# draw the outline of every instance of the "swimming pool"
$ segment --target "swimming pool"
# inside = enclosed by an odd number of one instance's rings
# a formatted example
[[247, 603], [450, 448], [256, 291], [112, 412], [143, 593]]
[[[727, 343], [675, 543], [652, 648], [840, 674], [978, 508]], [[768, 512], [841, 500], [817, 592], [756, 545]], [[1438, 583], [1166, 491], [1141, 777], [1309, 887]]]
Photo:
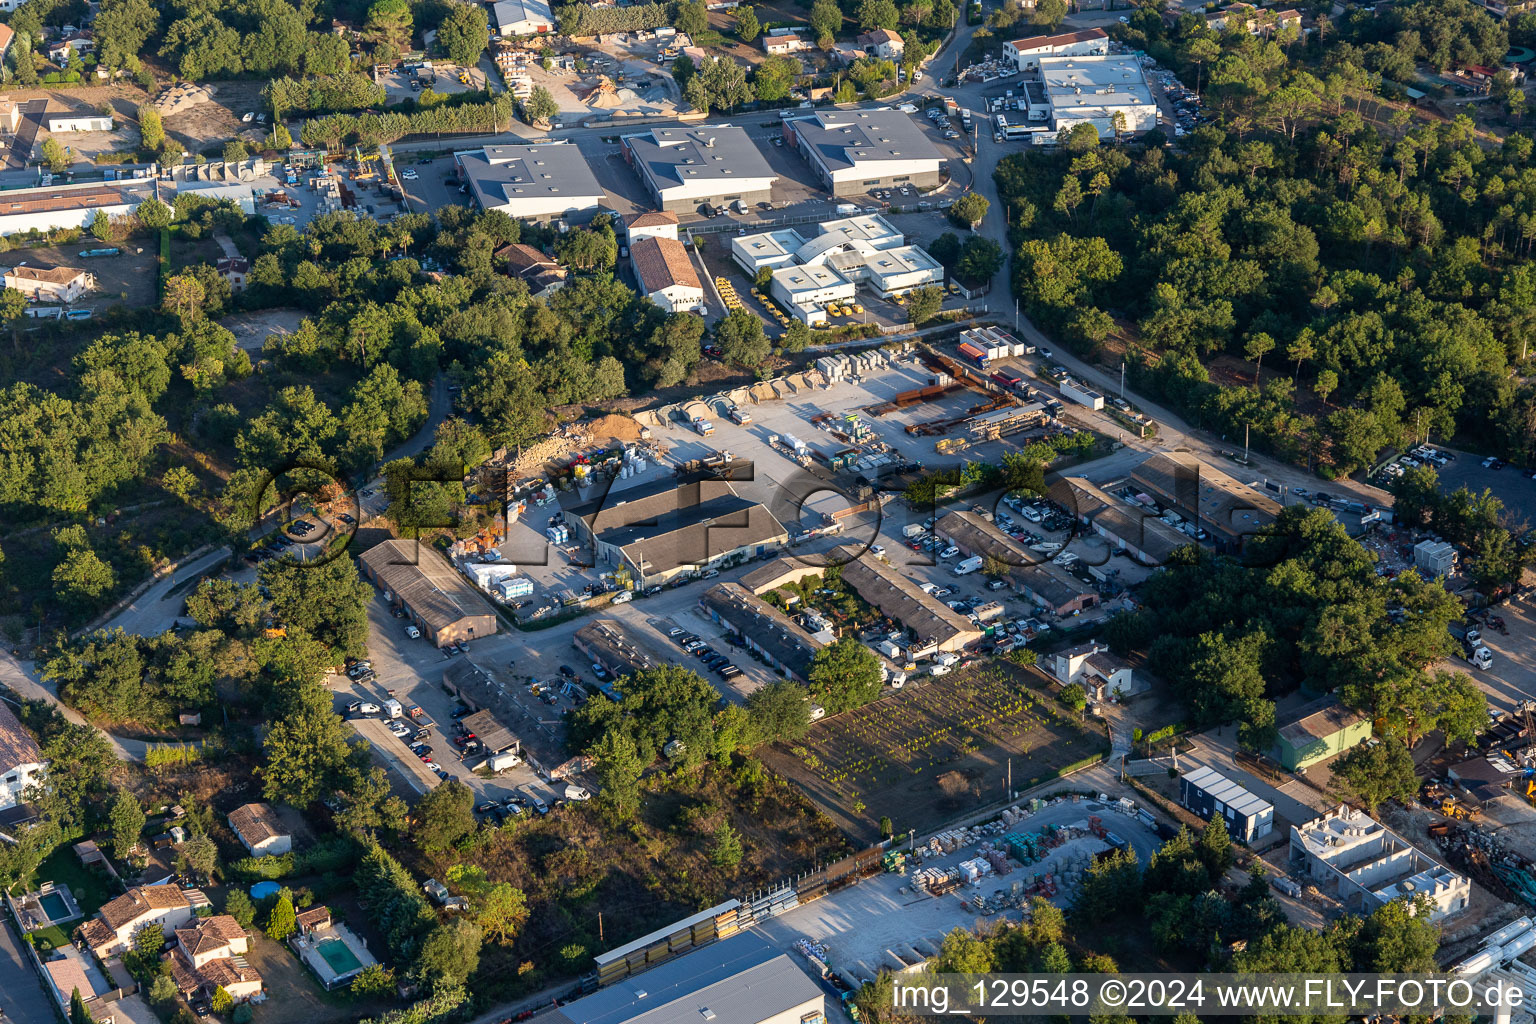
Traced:
[[42, 910], [47, 914], [50, 921], [62, 921], [68, 919], [71, 915], [71, 911], [63, 896], [56, 892], [48, 892], [40, 897], [39, 902]]
[[277, 882], [273, 881], [262, 881], [252, 885], [250, 889], [250, 895], [252, 899], [259, 901], [276, 894], [281, 888]]
[[344, 941], [336, 938], [326, 938], [317, 943], [315, 949], [337, 975], [342, 976], [357, 970], [362, 966], [360, 961]]

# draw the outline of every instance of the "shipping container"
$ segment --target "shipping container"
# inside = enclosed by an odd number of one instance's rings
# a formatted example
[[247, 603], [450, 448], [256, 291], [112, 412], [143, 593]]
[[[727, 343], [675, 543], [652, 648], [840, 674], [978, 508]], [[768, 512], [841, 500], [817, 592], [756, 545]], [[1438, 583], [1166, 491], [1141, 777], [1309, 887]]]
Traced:
[[981, 368], [985, 369], [988, 363], [988, 357], [982, 349], [968, 342], [963, 342], [958, 348], [959, 354], [977, 364]]
[[1063, 396], [1070, 400], [1094, 410], [1101, 410], [1104, 406], [1104, 400], [1102, 396], [1076, 381], [1069, 378], [1062, 381], [1059, 386]]

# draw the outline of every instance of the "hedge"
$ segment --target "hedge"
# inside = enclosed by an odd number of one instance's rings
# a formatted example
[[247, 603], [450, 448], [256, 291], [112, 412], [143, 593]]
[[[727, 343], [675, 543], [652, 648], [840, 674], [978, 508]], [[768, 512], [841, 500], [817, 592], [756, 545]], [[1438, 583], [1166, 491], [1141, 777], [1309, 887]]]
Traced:
[[596, 8], [583, 4], [568, 4], [560, 6], [556, 11], [558, 26], [561, 33], [568, 36], [589, 36], [654, 29], [671, 24], [674, 8], [673, 4], [652, 3], [626, 7]]

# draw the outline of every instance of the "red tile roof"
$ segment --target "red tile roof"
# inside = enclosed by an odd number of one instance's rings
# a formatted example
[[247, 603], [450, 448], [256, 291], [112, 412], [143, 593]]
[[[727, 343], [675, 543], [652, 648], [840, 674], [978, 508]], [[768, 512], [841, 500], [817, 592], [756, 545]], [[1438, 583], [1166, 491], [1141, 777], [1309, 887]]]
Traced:
[[1016, 40], [1010, 44], [1017, 50], [1030, 50], [1045, 47], [1055, 47], [1109, 37], [1102, 28], [1091, 28], [1072, 32], [1055, 35]]
[[646, 236], [636, 241], [630, 249], [636, 272], [646, 295], [671, 286], [678, 285], [702, 290], [701, 282], [683, 244], [678, 240]]

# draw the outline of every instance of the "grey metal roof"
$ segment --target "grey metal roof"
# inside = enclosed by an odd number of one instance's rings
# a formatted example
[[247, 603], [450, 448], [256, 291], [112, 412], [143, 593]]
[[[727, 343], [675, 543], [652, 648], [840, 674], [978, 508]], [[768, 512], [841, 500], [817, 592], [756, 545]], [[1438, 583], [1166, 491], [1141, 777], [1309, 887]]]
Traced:
[[771, 1019], [809, 1003], [821, 1004], [822, 990], [786, 955], [755, 934], [742, 934], [714, 943], [617, 983], [538, 1018], [562, 1024], [737, 1024]]
[[776, 178], [776, 174], [743, 128], [730, 125], [707, 125], [694, 128], [657, 128], [644, 134], [627, 137], [624, 141], [634, 156], [636, 163], [660, 190], [709, 182], [730, 185], [744, 179]]
[[1260, 818], [1266, 811], [1273, 812], [1273, 806], [1209, 767], [1202, 766], [1185, 773], [1182, 778], [1214, 799], [1230, 807], [1237, 813], [1249, 818]]
[[603, 201], [605, 193], [578, 147], [567, 143], [546, 143], [535, 145], [513, 145], [487, 146], [483, 150], [459, 153], [458, 159], [476, 196], [484, 207], [497, 207], [522, 200], [569, 199], [574, 207], [581, 200]]
[[792, 125], [804, 144], [814, 151], [829, 170], [852, 169], [863, 163], [876, 161], [943, 160], [942, 154], [911, 117], [898, 110], [882, 110], [821, 111], [809, 118], [794, 120]]

